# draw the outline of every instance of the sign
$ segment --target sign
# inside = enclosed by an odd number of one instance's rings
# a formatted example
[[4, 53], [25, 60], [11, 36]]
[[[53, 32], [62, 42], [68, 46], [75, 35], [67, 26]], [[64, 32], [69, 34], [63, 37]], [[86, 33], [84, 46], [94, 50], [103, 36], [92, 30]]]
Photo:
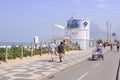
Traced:
[[79, 20], [73, 19], [75, 20], [68, 20], [67, 24], [67, 28], [79, 28], [80, 26], [80, 20]]
[[88, 24], [89, 23], [85, 21], [83, 24], [84, 28], [86, 28]]

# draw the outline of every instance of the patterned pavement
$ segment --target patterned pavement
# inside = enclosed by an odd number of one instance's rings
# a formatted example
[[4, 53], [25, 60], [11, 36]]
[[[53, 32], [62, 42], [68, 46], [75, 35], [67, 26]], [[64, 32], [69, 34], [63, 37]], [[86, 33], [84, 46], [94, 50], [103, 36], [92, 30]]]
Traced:
[[88, 50], [84, 51], [80, 51], [82, 52], [72, 54], [71, 52], [71, 54], [67, 54], [64, 58], [62, 63], [59, 62], [59, 59], [57, 55], [54, 59], [56, 61], [52, 62], [48, 62], [48, 58], [37, 60], [31, 62], [27, 62], [19, 64], [18, 64], [11, 66], [4, 67], [0, 66], [0, 80], [41, 80], [45, 79], [45, 78], [50, 76], [51, 74], [55, 74], [55, 73], [63, 70], [82, 61], [88, 58], [89, 57], [91, 57], [91, 50]]

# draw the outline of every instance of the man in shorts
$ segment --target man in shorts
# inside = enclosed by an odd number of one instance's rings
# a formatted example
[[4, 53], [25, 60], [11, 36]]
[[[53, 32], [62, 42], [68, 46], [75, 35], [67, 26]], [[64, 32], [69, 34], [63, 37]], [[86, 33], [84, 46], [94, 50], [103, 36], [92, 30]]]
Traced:
[[53, 62], [54, 61], [53, 56], [55, 52], [56, 45], [55, 45], [54, 41], [52, 41], [49, 46], [49, 50], [51, 55], [51, 59], [50, 62]]

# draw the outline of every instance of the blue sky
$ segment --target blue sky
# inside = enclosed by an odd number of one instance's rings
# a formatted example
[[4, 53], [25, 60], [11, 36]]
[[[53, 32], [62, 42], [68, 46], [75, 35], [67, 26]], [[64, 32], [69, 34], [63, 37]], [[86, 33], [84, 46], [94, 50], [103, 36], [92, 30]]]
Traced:
[[[78, 18], [90, 18], [91, 22], [92, 23], [98, 25], [94, 27], [98, 27], [102, 30], [105, 31], [106, 29], [106, 23], [108, 20], [110, 25], [111, 23], [112, 27], [112, 32], [117, 32], [115, 33], [120, 34], [119, 32], [120, 26], [120, 4], [120, 0], [0, 0], [0, 41], [11, 42], [32, 42], [35, 35], [39, 36], [40, 41], [41, 40], [50, 39], [52, 36], [52, 28], [54, 23], [60, 24], [64, 26], [66, 26], [68, 18], [72, 15], [73, 15]], [[55, 28], [55, 36], [57, 35], [62, 36], [64, 33], [64, 31]]]

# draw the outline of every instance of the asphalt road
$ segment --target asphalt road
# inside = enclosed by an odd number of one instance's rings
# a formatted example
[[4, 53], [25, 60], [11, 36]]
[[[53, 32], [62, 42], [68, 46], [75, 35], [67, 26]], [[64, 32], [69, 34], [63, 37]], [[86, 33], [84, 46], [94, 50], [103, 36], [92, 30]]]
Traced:
[[119, 58], [120, 60], [120, 52], [116, 52], [116, 50], [112, 50], [114, 51], [108, 51], [105, 53], [104, 54], [104, 58], [105, 56], [104, 60], [100, 59], [102, 60], [97, 60], [91, 61], [93, 60], [87, 60], [80, 63], [70, 68], [55, 74], [50, 76], [48, 79], [49, 80], [120, 80], [120, 75], [119, 71], [120, 65]]

